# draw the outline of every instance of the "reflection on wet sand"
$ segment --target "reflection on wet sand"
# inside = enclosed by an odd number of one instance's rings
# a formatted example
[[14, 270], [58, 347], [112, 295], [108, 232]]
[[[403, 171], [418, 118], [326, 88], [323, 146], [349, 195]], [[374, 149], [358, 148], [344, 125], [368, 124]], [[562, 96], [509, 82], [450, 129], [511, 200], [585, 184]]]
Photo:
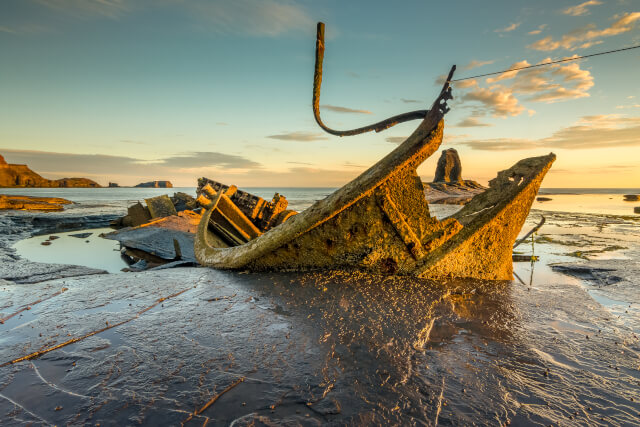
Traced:
[[138, 423], [243, 425], [278, 422], [307, 425], [330, 422], [360, 424], [445, 424], [566, 423], [571, 420], [592, 424], [629, 423], [640, 415], [639, 403], [631, 399], [638, 385], [638, 341], [574, 285], [535, 283], [530, 289], [515, 282], [452, 281], [446, 284], [405, 278], [340, 273], [278, 274], [243, 274], [196, 268], [53, 281], [12, 289], [1, 309], [3, 317], [32, 302], [35, 290], [42, 301], [0, 324], [0, 364], [80, 338], [34, 359], [0, 367], [0, 424], [39, 422], [47, 424], [81, 423], [122, 424]]

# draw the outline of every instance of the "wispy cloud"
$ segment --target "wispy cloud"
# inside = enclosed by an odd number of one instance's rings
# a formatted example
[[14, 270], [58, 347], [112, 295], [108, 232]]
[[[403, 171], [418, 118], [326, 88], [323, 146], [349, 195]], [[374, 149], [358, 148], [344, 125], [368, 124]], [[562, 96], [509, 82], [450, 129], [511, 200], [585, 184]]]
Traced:
[[217, 33], [275, 37], [291, 31], [307, 31], [314, 26], [314, 22], [304, 7], [292, 1], [284, 0], [235, 0], [231, 1], [223, 0], [193, 0], [185, 3], [179, 2], [180, 6], [189, 10], [196, 19], [203, 23], [203, 28]]
[[563, 10], [562, 13], [567, 15], [576, 16], [580, 16], [585, 15], [589, 13], [588, 6], [595, 6], [603, 4], [603, 3], [597, 0], [589, 0], [575, 6], [569, 7]]
[[171, 168], [191, 168], [214, 167], [229, 169], [252, 169], [260, 167], [261, 165], [244, 157], [216, 152], [190, 152], [162, 159], [157, 162], [150, 162]]
[[604, 115], [584, 116], [574, 125], [560, 129], [548, 137], [540, 139], [516, 139], [504, 138], [477, 140], [460, 140], [453, 143], [459, 145], [464, 145], [476, 150], [495, 151], [543, 148], [552, 149], [581, 149], [610, 148], [626, 146], [640, 146], [640, 117], [630, 117], [613, 115]]
[[291, 164], [307, 166], [313, 166], [313, 164], [312, 163], [302, 162], [292, 161], [288, 161], [287, 164]]
[[288, 141], [293, 141], [308, 142], [313, 141], [324, 140], [329, 139], [323, 134], [319, 133], [296, 131], [292, 132], [267, 136], [267, 138]]
[[482, 122], [477, 118], [472, 116], [464, 119], [459, 122], [454, 126], [459, 127], [485, 127], [494, 126], [491, 124]]
[[325, 104], [320, 106], [321, 108], [335, 112], [342, 113], [346, 113], [367, 114], [372, 114], [372, 112], [367, 110], [358, 109], [354, 109], [340, 106], [329, 105]]
[[509, 32], [513, 31], [518, 28], [521, 24], [520, 22], [515, 22], [517, 23], [512, 23], [509, 25], [507, 27], [494, 30], [494, 32], [500, 33]]
[[630, 31], [634, 28], [636, 21], [640, 20], [640, 12], [634, 12], [632, 13], [627, 13], [620, 17], [609, 27], [602, 30], [597, 30], [594, 24], [589, 25], [577, 28], [564, 35], [556, 41], [552, 36], [548, 36], [533, 43], [526, 47], [541, 51], [552, 51], [562, 48], [567, 50], [584, 49], [603, 42], [598, 38], [610, 37]]
[[536, 30], [533, 30], [527, 33], [530, 35], [536, 35], [541, 33], [547, 26], [547, 24], [543, 24], [539, 26], [538, 27]]
[[492, 64], [496, 61], [492, 60], [481, 61], [479, 60], [473, 60], [463, 67], [464, 70], [469, 70], [480, 67], [486, 65]]
[[1, 152], [9, 163], [26, 164], [33, 170], [45, 177], [51, 179], [67, 177], [86, 177], [97, 181], [103, 185], [112, 180], [124, 185], [133, 185], [140, 182], [158, 179], [179, 180], [184, 185], [194, 185], [198, 176], [208, 175], [213, 176], [239, 173], [247, 175], [246, 171], [258, 172], [263, 169], [261, 164], [252, 161], [243, 157], [212, 152], [186, 153], [150, 161], [124, 156], [81, 154], [10, 149], [0, 148]]
[[400, 98], [400, 100], [404, 103], [420, 103], [423, 101], [419, 100], [411, 99]]
[[116, 19], [130, 11], [132, 4], [130, 0], [36, 0], [36, 2], [53, 10], [80, 18], [102, 17], [107, 18]]
[[399, 144], [405, 141], [408, 137], [406, 136], [390, 136], [392, 137], [387, 137], [384, 139], [388, 142], [396, 144]]

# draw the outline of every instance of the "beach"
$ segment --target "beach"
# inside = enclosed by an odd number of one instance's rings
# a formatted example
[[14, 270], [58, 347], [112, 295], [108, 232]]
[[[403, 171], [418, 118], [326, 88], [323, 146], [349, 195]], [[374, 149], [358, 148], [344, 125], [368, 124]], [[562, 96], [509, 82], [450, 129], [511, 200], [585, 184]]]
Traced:
[[[0, 425], [99, 424], [240, 425], [405, 424], [486, 425], [634, 425], [640, 417], [640, 288], [640, 215], [633, 215], [634, 204], [621, 201], [627, 190], [601, 192], [543, 190], [539, 194], [553, 200], [535, 203], [521, 235], [546, 218], [539, 232], [516, 249], [524, 255], [538, 255], [539, 262], [516, 262], [514, 281], [432, 280], [332, 271], [301, 273], [250, 273], [188, 267], [122, 273], [114, 263], [79, 264], [73, 248], [96, 250], [94, 259], [118, 253], [118, 247], [97, 247], [103, 227], [124, 214], [129, 203], [154, 195], [194, 189], [12, 189], [6, 194], [59, 195], [77, 203], [58, 213], [0, 212], [0, 319]], [[293, 209], [303, 210], [332, 189], [276, 189], [288, 198]], [[459, 206], [431, 205], [431, 213], [441, 218], [452, 214]], [[61, 236], [46, 247], [40, 244], [52, 234]], [[93, 234], [85, 238], [68, 237], [85, 230]], [[37, 246], [44, 258], [34, 259]], [[46, 251], [57, 254], [47, 262]], [[263, 189], [267, 197], [274, 189]]]

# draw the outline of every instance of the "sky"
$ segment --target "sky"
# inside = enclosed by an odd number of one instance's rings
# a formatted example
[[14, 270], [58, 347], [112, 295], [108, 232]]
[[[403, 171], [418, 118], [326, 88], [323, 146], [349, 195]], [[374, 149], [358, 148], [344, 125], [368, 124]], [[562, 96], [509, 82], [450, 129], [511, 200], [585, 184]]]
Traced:
[[[408, 111], [429, 108], [440, 90], [442, 80], [452, 64], [457, 64], [455, 79], [631, 46], [640, 45], [640, 0], [433, 1], [245, 0], [1, 0], [0, 5], [0, 153], [10, 163], [26, 164], [46, 178], [87, 177], [106, 185], [110, 180], [126, 186], [152, 180], [171, 180], [175, 186], [194, 186], [201, 176], [244, 187], [338, 187], [350, 181], [396, 147], [420, 122], [411, 121], [382, 132], [342, 138], [326, 134], [316, 126], [311, 108], [316, 22], [324, 21], [326, 38], [321, 107], [324, 122], [336, 130], [358, 127]], [[522, 158], [555, 152], [558, 159], [544, 181], [543, 187], [640, 187], [640, 48], [614, 54], [458, 82], [445, 121], [445, 136], [441, 149], [457, 148], [462, 161], [463, 178], [485, 183]], [[417, 170], [425, 182], [433, 179], [437, 153]]]

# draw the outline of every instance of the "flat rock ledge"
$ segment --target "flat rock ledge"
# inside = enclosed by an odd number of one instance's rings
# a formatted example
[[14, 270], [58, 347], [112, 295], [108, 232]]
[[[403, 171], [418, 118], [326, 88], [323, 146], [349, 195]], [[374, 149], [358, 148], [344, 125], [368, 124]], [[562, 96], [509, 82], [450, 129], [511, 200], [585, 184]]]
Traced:
[[36, 197], [17, 195], [0, 195], [0, 210], [16, 210], [39, 211], [61, 211], [64, 209], [64, 205], [72, 204], [73, 202], [62, 198], [42, 197]]

